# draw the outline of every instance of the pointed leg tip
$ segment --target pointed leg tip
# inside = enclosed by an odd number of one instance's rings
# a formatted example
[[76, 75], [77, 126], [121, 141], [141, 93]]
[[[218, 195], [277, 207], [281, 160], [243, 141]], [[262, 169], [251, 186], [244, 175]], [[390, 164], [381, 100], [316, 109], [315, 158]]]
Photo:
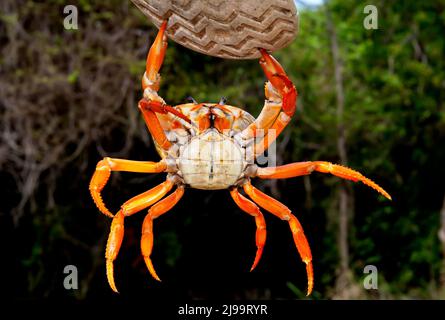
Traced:
[[119, 292], [116, 286], [114, 278], [114, 267], [113, 262], [114, 261], [107, 259], [106, 264], [106, 273], [108, 282], [110, 287], [115, 293], [119, 293]]
[[258, 263], [257, 258], [252, 265], [250, 269], [250, 272], [254, 271], [255, 267], [256, 268]]
[[144, 257], [144, 260], [148, 269], [149, 272], [154, 279], [160, 282], [161, 282], [161, 280], [157, 274], [152, 263], [151, 259], [148, 257]]
[[105, 215], [111, 218], [114, 218], [115, 214], [114, 216], [111, 212], [107, 212], [106, 214], [105, 212]]
[[313, 290], [313, 279], [308, 279], [308, 285], [307, 292], [306, 296], [310, 296]]
[[385, 197], [387, 199], [391, 201], [392, 201], [392, 198], [389, 193], [386, 192], [386, 191], [382, 189], [382, 190], [378, 192]]
[[306, 296], [308, 296], [312, 293], [313, 287], [313, 266], [311, 261], [305, 262], [306, 264], [307, 273], [308, 281], [308, 287]]
[[115, 293], [119, 293], [119, 292], [115, 284], [114, 278], [112, 274], [111, 277], [108, 277], [108, 282], [110, 287]]
[[156, 273], [154, 269], [150, 270], [150, 272], [152, 276], [156, 281], [161, 282], [162, 282], [158, 275]]
[[257, 266], [261, 258], [263, 250], [263, 247], [258, 247], [257, 250], [255, 258], [253, 263], [250, 269], [250, 272], [252, 272]]
[[[116, 293], [119, 294], [120, 293], [116, 287], [115, 286], [113, 287], [112, 285], [111, 289]], [[111, 284], [110, 285], [111, 287]]]

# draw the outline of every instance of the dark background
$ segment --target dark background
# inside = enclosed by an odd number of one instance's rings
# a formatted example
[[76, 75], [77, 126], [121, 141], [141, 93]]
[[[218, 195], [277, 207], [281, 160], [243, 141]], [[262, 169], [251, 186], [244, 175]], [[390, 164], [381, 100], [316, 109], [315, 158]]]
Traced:
[[[445, 174], [445, 38], [445, 1], [377, 1], [373, 3], [379, 10], [379, 27], [376, 31], [363, 28], [365, 1], [332, 1], [317, 7], [303, 7], [299, 1], [300, 33], [292, 45], [275, 53], [299, 91], [298, 110], [294, 120], [277, 141], [278, 164], [310, 160], [322, 160], [346, 163], [377, 182], [392, 195], [394, 201], [389, 202], [364, 185], [341, 182], [339, 178], [317, 173], [307, 177], [276, 181], [254, 181], [256, 186], [288, 205], [302, 223], [312, 249], [315, 276], [314, 299], [443, 299], [445, 295], [445, 189], [443, 185]], [[0, 230], [5, 281], [14, 299], [62, 298], [88, 300], [114, 296], [106, 281], [104, 251], [111, 220], [98, 212], [89, 195], [88, 184], [97, 162], [104, 156], [154, 161], [159, 159], [137, 108], [146, 55], [157, 31], [130, 1], [6, 1], [0, 3], [0, 191], [1, 197]], [[125, 220], [125, 238], [115, 266], [115, 280], [123, 298], [141, 297], [173, 299], [285, 299], [305, 298], [306, 273], [297, 253], [287, 224], [264, 211], [269, 235], [262, 259], [254, 273], [249, 271], [255, 252], [255, 224], [253, 218], [237, 209], [227, 191], [203, 191], [188, 189], [180, 202], [171, 212], [154, 222], [155, 243], [152, 260], [163, 283], [158, 283], [149, 276], [140, 253], [140, 230], [145, 213], [141, 212]], [[217, 101], [224, 95], [230, 104], [244, 108], [256, 116], [263, 105], [263, 84], [265, 80], [257, 61], [228, 61], [195, 53], [170, 41], [162, 72], [163, 80], [160, 93], [170, 105], [183, 103], [189, 94], [199, 101]], [[163, 181], [164, 175], [114, 173], [103, 193], [107, 205], [116, 211], [123, 202]], [[63, 288], [64, 266], [74, 264], [79, 270], [79, 290], [68, 291]], [[372, 264], [379, 270], [379, 290], [364, 290], [363, 285], [363, 267]], [[79, 8], [79, 30], [65, 30], [63, 9], [69, 3]], [[346, 209], [340, 211], [339, 200], [346, 196]]]

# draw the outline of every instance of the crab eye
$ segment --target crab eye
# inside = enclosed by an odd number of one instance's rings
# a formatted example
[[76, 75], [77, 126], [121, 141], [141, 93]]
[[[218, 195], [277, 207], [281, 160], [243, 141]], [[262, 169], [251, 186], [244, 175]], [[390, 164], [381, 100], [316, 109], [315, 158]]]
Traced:
[[193, 97], [189, 96], [186, 98], [187, 101], [193, 103], [194, 104], [198, 104], [198, 103]]

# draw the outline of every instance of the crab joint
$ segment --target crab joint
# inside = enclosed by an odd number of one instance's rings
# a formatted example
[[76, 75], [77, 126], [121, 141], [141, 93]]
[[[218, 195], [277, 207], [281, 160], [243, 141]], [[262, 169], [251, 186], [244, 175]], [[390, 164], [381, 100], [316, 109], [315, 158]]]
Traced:
[[255, 164], [250, 164], [245, 167], [244, 175], [247, 177], [255, 177], [257, 176], [258, 166]]
[[179, 170], [175, 159], [173, 157], [169, 156], [167, 156], [164, 160], [167, 166], [165, 171], [169, 173], [175, 173]]

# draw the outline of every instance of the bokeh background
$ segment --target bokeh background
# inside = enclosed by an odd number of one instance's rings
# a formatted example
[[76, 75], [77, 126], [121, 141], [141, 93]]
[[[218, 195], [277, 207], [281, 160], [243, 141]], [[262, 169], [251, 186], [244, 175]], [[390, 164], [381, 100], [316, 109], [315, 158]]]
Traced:
[[[378, 30], [366, 30], [363, 26], [365, 1], [332, 1], [316, 6], [297, 2], [300, 13], [300, 33], [292, 45], [275, 53], [299, 91], [298, 110], [294, 120], [277, 141], [278, 164], [309, 160], [323, 160], [347, 164], [375, 180], [393, 196], [393, 202], [385, 200], [371, 189], [319, 173], [306, 177], [275, 181], [255, 181], [255, 185], [288, 205], [301, 221], [313, 250], [315, 278], [314, 299], [445, 299], [445, 48], [445, 1], [372, 1], [379, 11]], [[64, 298], [81, 300], [113, 297], [105, 278], [104, 249], [111, 221], [97, 211], [89, 195], [88, 184], [97, 162], [104, 156], [143, 160], [159, 160], [137, 107], [141, 93], [140, 82], [148, 49], [157, 31], [130, 1], [39, 1], [3, 0], [0, 4], [0, 238], [5, 279], [2, 283], [14, 299]], [[139, 242], [144, 211], [126, 219], [126, 234], [114, 273], [122, 296], [167, 299], [295, 299], [304, 298], [306, 279], [304, 264], [300, 261], [287, 224], [265, 212], [269, 235], [262, 259], [255, 272], [248, 273], [255, 253], [255, 224], [253, 219], [238, 209], [226, 191], [186, 190], [185, 196], [173, 210], [155, 222], [155, 246], [152, 258], [163, 283], [152, 280], [140, 255]], [[170, 42], [162, 71], [163, 81], [160, 93], [170, 105], [182, 103], [189, 94], [199, 101], [218, 101], [221, 96], [257, 116], [263, 104], [263, 84], [265, 80], [257, 61], [230, 61], [204, 56]], [[104, 192], [105, 201], [116, 210], [127, 199], [150, 188], [164, 179], [163, 175], [114, 173]], [[63, 288], [64, 266], [74, 264], [79, 270], [79, 290], [68, 291]], [[66, 4], [76, 5], [79, 11], [79, 30], [65, 30], [63, 9]], [[364, 290], [363, 269], [367, 264], [378, 267], [378, 290]]]

